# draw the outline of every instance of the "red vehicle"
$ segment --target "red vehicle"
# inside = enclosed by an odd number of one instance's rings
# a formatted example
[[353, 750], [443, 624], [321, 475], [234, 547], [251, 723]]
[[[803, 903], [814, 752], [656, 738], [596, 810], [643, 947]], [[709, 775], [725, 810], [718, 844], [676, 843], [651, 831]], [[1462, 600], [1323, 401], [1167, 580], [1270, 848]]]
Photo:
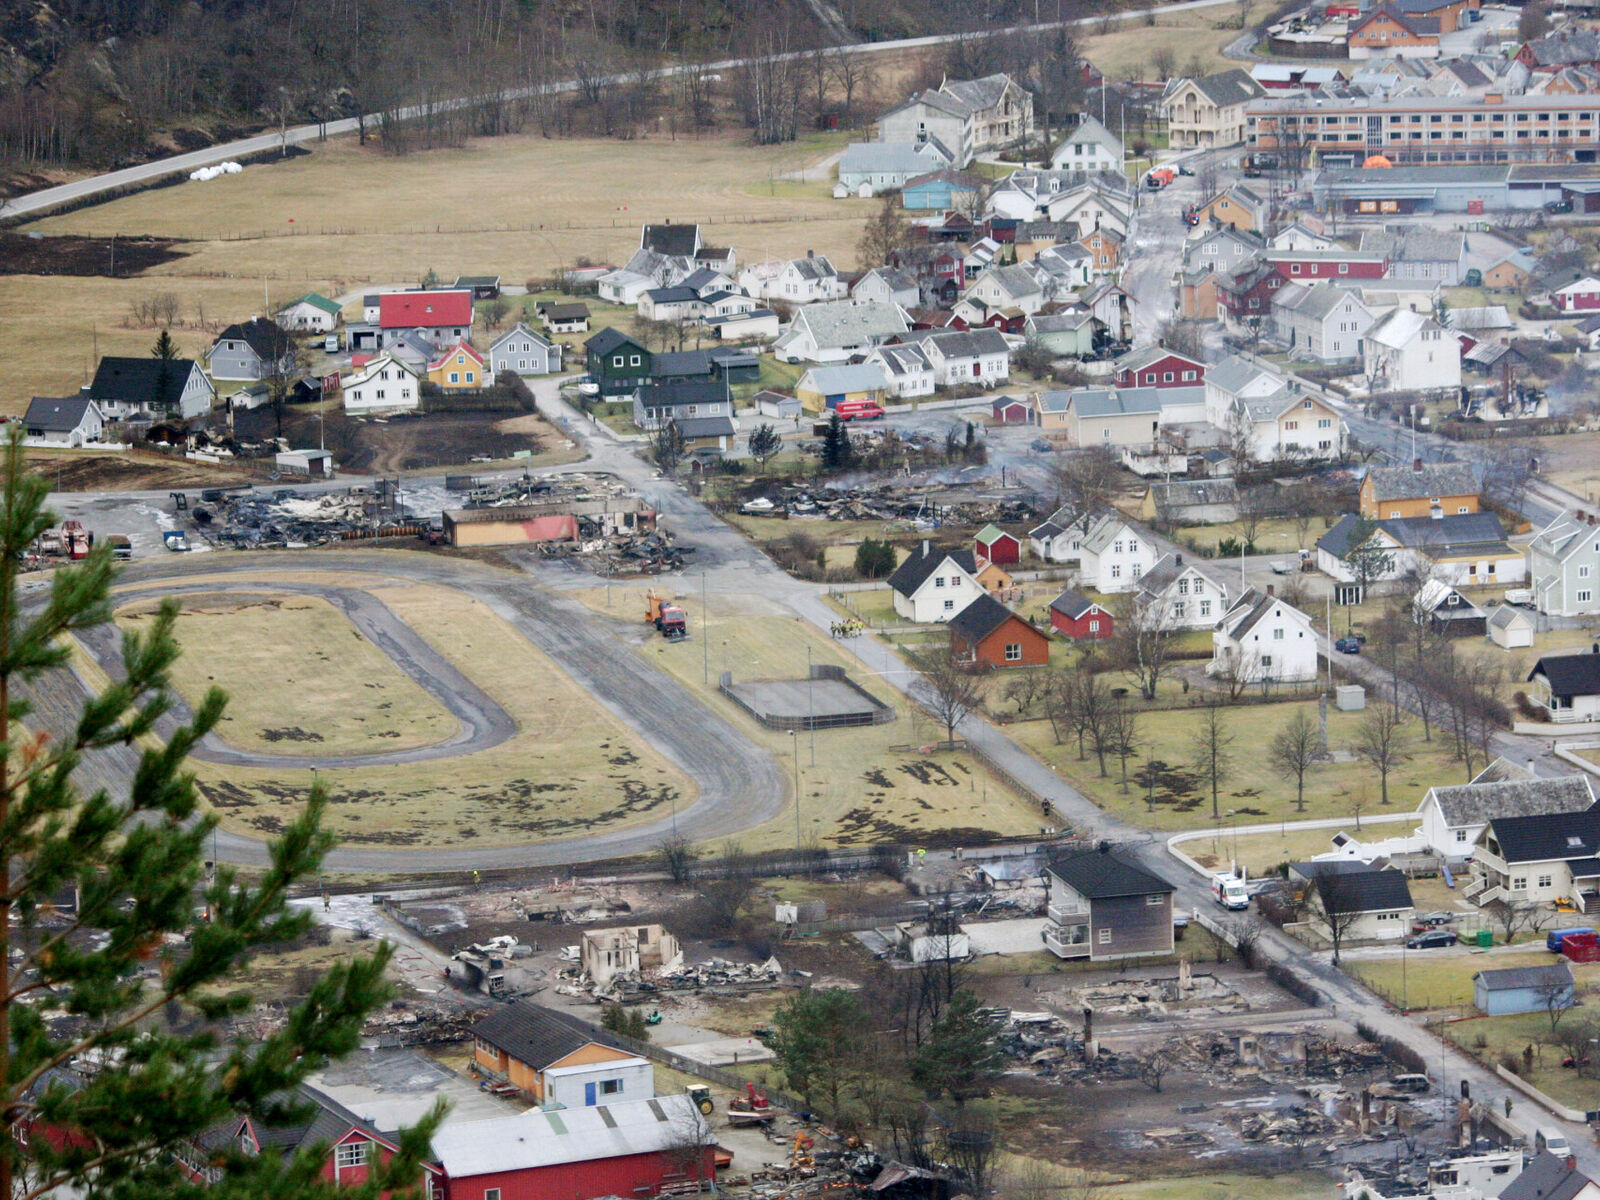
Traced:
[[883, 419], [886, 414], [884, 408], [874, 401], [840, 401], [833, 409], [842, 422], [857, 420], [874, 420]]
[[1148, 190], [1161, 190], [1170, 184], [1176, 177], [1176, 172], [1171, 168], [1162, 167], [1151, 170], [1145, 178], [1145, 184]]

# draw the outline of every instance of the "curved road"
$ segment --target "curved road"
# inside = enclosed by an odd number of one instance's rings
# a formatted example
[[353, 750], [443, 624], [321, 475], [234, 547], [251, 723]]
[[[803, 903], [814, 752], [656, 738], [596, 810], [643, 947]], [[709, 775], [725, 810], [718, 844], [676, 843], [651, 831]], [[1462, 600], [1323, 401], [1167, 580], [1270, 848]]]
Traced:
[[[785, 810], [789, 778], [771, 755], [677, 681], [618, 642], [635, 628], [608, 621], [522, 577], [458, 560], [413, 555], [406, 562], [404, 581], [456, 588], [480, 600], [551, 657], [592, 696], [682, 770], [696, 783], [699, 795], [686, 809], [642, 824], [528, 845], [402, 851], [343, 845], [327, 857], [327, 870], [410, 873], [555, 865], [649, 853], [673, 830], [692, 841], [713, 841], [766, 822]], [[319, 595], [317, 584], [280, 584], [268, 578], [184, 583], [184, 574], [259, 576], [277, 571], [358, 573], [397, 578], [394, 559], [369, 552], [307, 551], [262, 556], [167, 558], [133, 566], [122, 577], [140, 591], [146, 585], [171, 591], [300, 590]], [[58, 737], [67, 731], [87, 691], [77, 676], [63, 671], [32, 693], [41, 724]], [[118, 747], [94, 754], [84, 765], [84, 784], [124, 794], [139, 756], [135, 748]], [[256, 866], [266, 862], [264, 842], [242, 834], [218, 831], [216, 853], [227, 861]], [[264, 755], [268, 765], [300, 768], [368, 765], [389, 756], [315, 760]], [[490, 736], [498, 707], [485, 696], [488, 707], [474, 723], [481, 736]], [[228, 758], [208, 753], [196, 756], [257, 766], [247, 754], [222, 746]], [[395, 755], [402, 762], [440, 756], [430, 747]], [[346, 583], [322, 593], [354, 592]], [[442, 682], [460, 674], [446, 664]]]

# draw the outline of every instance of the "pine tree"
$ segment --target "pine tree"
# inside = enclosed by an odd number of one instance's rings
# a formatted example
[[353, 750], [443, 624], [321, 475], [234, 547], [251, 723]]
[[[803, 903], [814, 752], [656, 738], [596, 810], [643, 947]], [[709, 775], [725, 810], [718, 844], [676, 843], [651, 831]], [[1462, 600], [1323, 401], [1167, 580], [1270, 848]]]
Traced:
[[755, 459], [760, 470], [764, 471], [769, 460], [782, 452], [782, 438], [771, 424], [764, 422], [751, 431], [747, 439], [747, 448], [751, 457]]
[[179, 355], [178, 348], [168, 329], [162, 328], [150, 352], [159, 362], [157, 374], [157, 396], [163, 399], [174, 370], [174, 364]]
[[835, 410], [831, 416], [824, 435], [822, 451], [822, 462], [824, 467], [831, 469], [841, 469], [849, 466], [852, 460], [853, 449], [844, 423]]
[[[58, 740], [38, 732], [28, 694], [69, 663], [68, 636], [109, 621], [115, 569], [107, 546], [56, 573], [47, 595], [23, 600], [17, 566], [35, 539], [57, 521], [44, 505], [48, 484], [24, 471], [20, 437], [6, 447], [0, 529], [0, 963], [10, 964], [0, 996], [0, 1075], [6, 1136], [0, 1137], [0, 1198], [30, 1200], [53, 1191], [120, 1198], [209, 1194], [231, 1197], [348, 1196], [350, 1192], [316, 1181], [326, 1157], [247, 1156], [229, 1145], [209, 1162], [220, 1182], [202, 1193], [172, 1155], [208, 1128], [240, 1114], [269, 1124], [301, 1116], [288, 1091], [325, 1060], [356, 1050], [363, 1019], [385, 999], [386, 948], [331, 968], [275, 1033], [224, 1044], [214, 1024], [249, 1009], [250, 996], [235, 986], [255, 950], [302, 935], [311, 915], [288, 907], [289, 888], [316, 871], [332, 840], [319, 828], [326, 796], [315, 787], [305, 810], [269, 848], [269, 864], [254, 883], [219, 865], [207, 880], [205, 853], [216, 818], [202, 811], [184, 759], [221, 716], [226, 698], [214, 688], [163, 745], [153, 741], [157, 721], [173, 707], [168, 673], [179, 651], [173, 636], [177, 607], [168, 600], [148, 633], [123, 637], [124, 677], [84, 700], [74, 728]], [[138, 744], [139, 761], [125, 795], [82, 790], [74, 777], [89, 752]], [[405, 1136], [403, 1149], [363, 1192], [416, 1183], [435, 1116]], [[69, 922], [50, 918], [57, 894], [76, 887], [79, 907]], [[197, 1032], [175, 1032], [164, 1018], [173, 1014], [199, 1018]]]

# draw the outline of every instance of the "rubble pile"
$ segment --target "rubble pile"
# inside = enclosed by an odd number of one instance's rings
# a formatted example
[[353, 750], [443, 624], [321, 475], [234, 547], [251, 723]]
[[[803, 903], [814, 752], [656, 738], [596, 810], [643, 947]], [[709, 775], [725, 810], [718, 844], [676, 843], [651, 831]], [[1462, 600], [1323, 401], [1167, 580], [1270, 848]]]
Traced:
[[192, 511], [193, 520], [213, 543], [238, 549], [300, 548], [356, 538], [419, 532], [420, 527], [406, 514], [396, 482], [380, 479], [369, 485], [353, 486], [342, 491], [303, 493], [290, 488], [259, 490], [248, 488], [206, 490]]
[[735, 995], [779, 987], [784, 970], [774, 956], [761, 963], [737, 963], [717, 958], [671, 970], [642, 971], [637, 975], [619, 975], [604, 985], [598, 985], [579, 967], [564, 969], [560, 976], [563, 981], [556, 990], [563, 995], [589, 997], [601, 1002], [625, 1002], [664, 992], [703, 991], [713, 995]]
[[740, 507], [747, 514], [818, 520], [871, 520], [902, 524], [903, 529], [929, 530], [951, 522], [961, 525], [1033, 523], [1037, 514], [1026, 501], [996, 493], [981, 493], [972, 487], [909, 487], [904, 485], [884, 484], [871, 487], [831, 489], [816, 489], [797, 486], [780, 487]]

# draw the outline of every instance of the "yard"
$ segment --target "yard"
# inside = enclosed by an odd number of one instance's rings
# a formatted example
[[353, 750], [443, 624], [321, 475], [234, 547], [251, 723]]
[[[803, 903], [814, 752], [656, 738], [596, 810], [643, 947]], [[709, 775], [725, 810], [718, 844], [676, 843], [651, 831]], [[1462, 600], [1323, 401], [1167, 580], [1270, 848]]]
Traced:
[[[837, 644], [758, 596], [713, 596], [708, 614], [692, 591], [678, 599], [686, 611], [693, 641], [674, 644], [652, 638], [638, 649], [703, 697], [773, 755], [800, 784], [802, 838], [826, 845], [857, 846], [883, 842], [956, 846], [984, 841], [994, 836], [1036, 833], [1040, 825], [1035, 807], [991, 776], [980, 763], [963, 753], [925, 752], [920, 748], [944, 738], [944, 728], [869, 675]], [[895, 708], [897, 719], [884, 725], [792, 735], [766, 729], [717, 691], [719, 674], [726, 669], [737, 681], [755, 678], [804, 678], [808, 663], [846, 666], [853, 680]], [[793, 811], [739, 837], [747, 850], [793, 846], [797, 834]], [[578, 594], [592, 608], [629, 621], [639, 621], [638, 594], [625, 588]]]
[[[1477, 951], [1442, 950], [1438, 951], [1409, 951], [1380, 959], [1347, 959], [1343, 964], [1346, 972], [1392, 1003], [1413, 1009], [1464, 1009], [1473, 1014], [1473, 975], [1482, 970], [1549, 965], [1555, 958], [1549, 953], [1535, 950], [1492, 953]], [[1600, 965], [1575, 964], [1575, 973], [1580, 982], [1600, 982]], [[1473, 1031], [1490, 1019], [1469, 1022], [1464, 1028]], [[1538, 1016], [1548, 1029], [1548, 1020], [1541, 1012]]]
[[[1221, 49], [1238, 35], [1237, 31], [1221, 29], [1220, 14], [1231, 10], [1199, 9], [1158, 17], [1153, 26], [1134, 20], [1116, 22], [1107, 33], [1079, 34], [1080, 52], [1106, 77], [1113, 80], [1142, 79], [1153, 74], [1150, 64], [1163, 50], [1172, 53], [1180, 73], [1189, 73], [1194, 59], [1202, 73], [1224, 70], [1233, 64], [1222, 56]], [[1135, 131], [1129, 128], [1130, 139]]]
[[[1129, 787], [1121, 791], [1119, 763], [1108, 754], [1106, 776], [1101, 778], [1091, 747], [1085, 760], [1078, 759], [1075, 739], [1057, 746], [1048, 721], [1030, 720], [1009, 725], [1008, 733], [1101, 807], [1138, 824], [1168, 830], [1200, 828], [1212, 822], [1209, 788], [1192, 765], [1196, 757], [1193, 741], [1203, 718], [1199, 709], [1173, 709], [1140, 715], [1137, 728], [1144, 752], [1129, 762]], [[1365, 761], [1338, 761], [1311, 767], [1305, 778], [1305, 812], [1296, 812], [1294, 780], [1271, 762], [1266, 749], [1297, 711], [1317, 722], [1319, 709], [1314, 700], [1225, 708], [1220, 715], [1229, 744], [1227, 768], [1219, 790], [1219, 819], [1221, 826], [1344, 816], [1382, 812], [1378, 772]], [[1427, 744], [1416, 734], [1408, 745], [1408, 758], [1389, 774], [1390, 810], [1414, 809], [1429, 786], [1459, 777], [1460, 770], [1439, 739]], [[1329, 745], [1336, 753], [1354, 744], [1362, 713], [1328, 712]], [[1150, 779], [1141, 773], [1147, 760], [1166, 764]]]
[[[1444, 1025], [1443, 1034], [1462, 1048], [1488, 1064], [1516, 1064], [1516, 1070], [1523, 1078], [1561, 1104], [1587, 1111], [1600, 1107], [1600, 1081], [1561, 1065], [1566, 1051], [1551, 1043], [1552, 1033], [1549, 1016], [1543, 1010], [1532, 1013], [1480, 1018]], [[1565, 1014], [1559, 1028], [1595, 1021], [1600, 1015], [1600, 1007], [1591, 999]], [[1592, 988], [1597, 979], [1594, 966], [1574, 965], [1580, 996], [1586, 984]], [[1551, 962], [1551, 956], [1543, 955], [1544, 962]], [[1532, 1048], [1531, 1059], [1525, 1052]]]

